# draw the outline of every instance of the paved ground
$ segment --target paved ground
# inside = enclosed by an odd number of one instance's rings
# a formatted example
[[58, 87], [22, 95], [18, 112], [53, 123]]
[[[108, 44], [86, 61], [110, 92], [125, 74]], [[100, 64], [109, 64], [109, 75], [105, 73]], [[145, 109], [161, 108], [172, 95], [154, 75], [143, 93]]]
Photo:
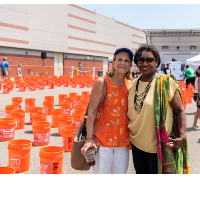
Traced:
[[[25, 109], [24, 100], [26, 98], [36, 98], [36, 106], [43, 106], [44, 96], [51, 95], [55, 95], [55, 104], [54, 108], [60, 108], [58, 105], [58, 94], [69, 94], [69, 92], [76, 92], [80, 95], [82, 91], [91, 91], [91, 88], [85, 88], [81, 89], [77, 88], [63, 87], [56, 87], [52, 90], [47, 87], [43, 90], [30, 91], [28, 90], [25, 92], [19, 92], [19, 89], [15, 88], [13, 90], [10, 94], [3, 94], [2, 88], [0, 91], [0, 109], [4, 109], [6, 105], [12, 105], [12, 97], [23, 97], [23, 109]], [[187, 117], [187, 133], [189, 149], [189, 157], [191, 165], [192, 174], [200, 174], [200, 153], [199, 149], [200, 145], [200, 129], [196, 130], [192, 128], [193, 120], [194, 113], [196, 109], [195, 102], [187, 105], [186, 113]], [[31, 156], [30, 167], [29, 171], [22, 173], [25, 174], [40, 174], [40, 164], [39, 151], [41, 147], [32, 145]], [[30, 122], [29, 113], [26, 113], [25, 126], [24, 130], [15, 130], [15, 139], [27, 139], [33, 141], [32, 126], [28, 123]], [[89, 174], [93, 173], [92, 167], [89, 171], [78, 171], [71, 168], [70, 161], [70, 152], [65, 152], [63, 166], [63, 174]], [[8, 166], [8, 151], [7, 146], [9, 142], [5, 141], [0, 143], [0, 166]], [[58, 128], [51, 128], [50, 146], [62, 146], [62, 137], [58, 135]], [[130, 158], [129, 163], [128, 174], [135, 174], [135, 171], [133, 165], [131, 151], [130, 152]], [[51, 116], [49, 116], [47, 121], [51, 122]], [[1, 117], [5, 116], [0, 116]]]

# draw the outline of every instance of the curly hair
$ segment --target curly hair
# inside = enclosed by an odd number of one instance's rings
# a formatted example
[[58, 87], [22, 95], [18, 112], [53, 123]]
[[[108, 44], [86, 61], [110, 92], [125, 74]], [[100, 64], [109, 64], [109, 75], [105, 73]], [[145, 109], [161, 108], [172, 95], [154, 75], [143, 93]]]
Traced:
[[154, 56], [155, 60], [157, 64], [156, 68], [158, 68], [161, 62], [160, 54], [159, 53], [157, 49], [153, 46], [152, 46], [145, 44], [146, 45], [142, 45], [136, 50], [134, 58], [134, 62], [137, 66], [137, 58], [140, 57], [143, 51], [151, 52]]

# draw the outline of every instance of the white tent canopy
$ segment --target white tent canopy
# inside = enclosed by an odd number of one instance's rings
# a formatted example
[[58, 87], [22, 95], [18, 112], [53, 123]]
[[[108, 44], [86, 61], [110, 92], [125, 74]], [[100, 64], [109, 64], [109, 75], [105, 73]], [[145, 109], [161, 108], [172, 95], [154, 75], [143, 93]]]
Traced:
[[192, 58], [186, 60], [186, 64], [191, 65], [200, 65], [200, 54]]

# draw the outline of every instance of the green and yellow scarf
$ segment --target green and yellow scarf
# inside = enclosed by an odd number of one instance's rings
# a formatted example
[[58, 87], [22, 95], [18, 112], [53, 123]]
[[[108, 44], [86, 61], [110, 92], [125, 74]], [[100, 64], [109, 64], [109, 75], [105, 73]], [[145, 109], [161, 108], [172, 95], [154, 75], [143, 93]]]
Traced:
[[[169, 101], [169, 93], [170, 87], [169, 78], [171, 77], [178, 84], [177, 80], [176, 79], [173, 75], [167, 75], [161, 74], [157, 76], [155, 86], [154, 105], [155, 103], [155, 115], [156, 131], [158, 147], [158, 153], [157, 151], [158, 159], [158, 174], [191, 174], [191, 170], [189, 160], [188, 150], [187, 139], [177, 151], [173, 151], [171, 147], [170, 146], [169, 141], [166, 130], [165, 123], [167, 111], [167, 109]], [[177, 120], [175, 112], [173, 110], [173, 123], [172, 132], [171, 134], [177, 136], [175, 137], [179, 137], [177, 122]], [[179, 86], [178, 89], [181, 99], [182, 97]]]

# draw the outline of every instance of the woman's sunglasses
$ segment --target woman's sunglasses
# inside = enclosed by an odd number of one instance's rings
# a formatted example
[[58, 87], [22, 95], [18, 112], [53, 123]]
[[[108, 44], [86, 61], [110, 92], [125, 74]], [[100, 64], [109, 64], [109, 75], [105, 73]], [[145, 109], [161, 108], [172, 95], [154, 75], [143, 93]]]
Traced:
[[146, 60], [146, 63], [150, 64], [154, 62], [155, 58], [150, 57], [146, 58], [141, 57], [137, 57], [137, 61], [141, 63], [144, 63]]

